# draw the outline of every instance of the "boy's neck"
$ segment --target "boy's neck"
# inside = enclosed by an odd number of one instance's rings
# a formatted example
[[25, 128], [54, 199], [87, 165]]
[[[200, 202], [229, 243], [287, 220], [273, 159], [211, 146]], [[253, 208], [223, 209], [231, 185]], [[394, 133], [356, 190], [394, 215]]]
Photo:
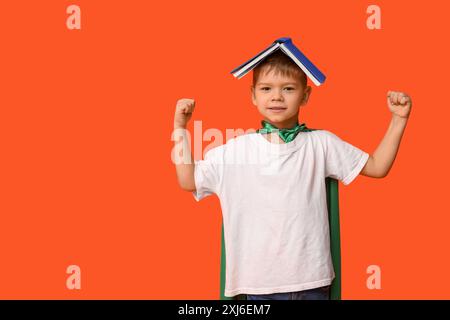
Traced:
[[266, 118], [264, 120], [269, 123], [278, 128], [279, 129], [290, 129], [295, 127], [298, 122], [298, 115], [295, 116], [290, 119], [286, 119], [285, 121], [281, 122], [273, 122]]

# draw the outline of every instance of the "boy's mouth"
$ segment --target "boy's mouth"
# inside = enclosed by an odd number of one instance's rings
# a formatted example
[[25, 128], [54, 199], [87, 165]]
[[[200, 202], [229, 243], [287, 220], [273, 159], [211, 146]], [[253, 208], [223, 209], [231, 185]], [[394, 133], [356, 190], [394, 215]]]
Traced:
[[288, 108], [282, 107], [269, 107], [268, 109], [272, 111], [273, 112], [281, 112], [287, 109]]

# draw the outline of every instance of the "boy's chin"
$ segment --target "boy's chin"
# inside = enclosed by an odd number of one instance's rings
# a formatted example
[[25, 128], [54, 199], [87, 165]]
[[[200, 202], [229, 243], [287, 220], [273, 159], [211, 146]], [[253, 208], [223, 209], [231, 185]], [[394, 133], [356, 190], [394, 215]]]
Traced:
[[287, 121], [291, 120], [296, 117], [294, 116], [290, 116], [290, 117], [282, 115], [265, 115], [265, 118], [272, 123], [283, 123]]

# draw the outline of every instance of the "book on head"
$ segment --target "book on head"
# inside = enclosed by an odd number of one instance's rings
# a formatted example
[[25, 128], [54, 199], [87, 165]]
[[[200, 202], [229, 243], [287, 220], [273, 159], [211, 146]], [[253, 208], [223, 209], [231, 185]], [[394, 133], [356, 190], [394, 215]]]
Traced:
[[284, 37], [276, 40], [268, 47], [246, 62], [231, 71], [234, 76], [239, 79], [249, 72], [254, 68], [265, 58], [277, 50], [281, 50], [297, 64], [316, 86], [323, 84], [326, 78], [324, 74], [297, 48], [289, 37]]

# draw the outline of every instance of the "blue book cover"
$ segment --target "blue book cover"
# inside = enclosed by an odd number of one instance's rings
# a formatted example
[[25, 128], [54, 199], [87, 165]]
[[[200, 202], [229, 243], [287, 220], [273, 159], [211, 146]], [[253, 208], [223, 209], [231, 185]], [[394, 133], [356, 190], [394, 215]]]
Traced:
[[326, 77], [294, 44], [290, 37], [283, 37], [276, 40], [268, 47], [246, 62], [231, 71], [232, 75], [238, 78], [242, 77], [254, 68], [266, 57], [277, 50], [281, 50], [295, 62], [300, 67], [316, 86], [320, 86], [325, 81]]

